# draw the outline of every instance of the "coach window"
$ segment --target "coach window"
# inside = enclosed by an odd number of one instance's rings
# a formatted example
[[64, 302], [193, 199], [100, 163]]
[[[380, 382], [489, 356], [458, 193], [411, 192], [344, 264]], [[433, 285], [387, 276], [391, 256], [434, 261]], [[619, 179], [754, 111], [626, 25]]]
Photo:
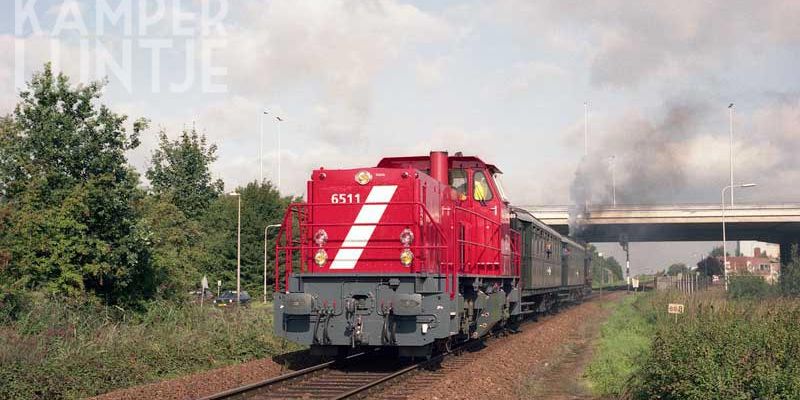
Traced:
[[454, 188], [456, 191], [460, 200], [466, 200], [467, 188], [467, 175], [465, 169], [451, 169], [449, 172], [449, 180], [450, 186]]
[[488, 181], [484, 173], [480, 171], [476, 171], [473, 176], [473, 196], [474, 200], [481, 202], [482, 204], [493, 199], [493, 195], [488, 183]]

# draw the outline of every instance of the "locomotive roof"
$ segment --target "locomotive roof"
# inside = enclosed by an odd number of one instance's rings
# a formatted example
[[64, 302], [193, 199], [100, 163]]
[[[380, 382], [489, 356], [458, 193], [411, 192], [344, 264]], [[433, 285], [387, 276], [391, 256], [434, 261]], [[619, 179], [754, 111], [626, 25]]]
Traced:
[[[448, 156], [448, 166], [452, 168], [456, 167], [465, 168], [485, 167], [492, 173], [503, 173], [495, 165], [486, 163], [476, 156]], [[430, 162], [430, 156], [407, 156], [405, 157], [388, 157], [384, 158], [378, 163], [377, 167], [382, 168], [396, 168], [404, 166], [409, 167], [413, 167], [421, 164]]]

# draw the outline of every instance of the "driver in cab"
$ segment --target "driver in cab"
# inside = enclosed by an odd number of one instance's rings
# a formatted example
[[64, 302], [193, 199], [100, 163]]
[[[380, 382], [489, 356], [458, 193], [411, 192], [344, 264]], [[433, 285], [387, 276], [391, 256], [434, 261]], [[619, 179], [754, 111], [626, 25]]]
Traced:
[[475, 173], [474, 178], [474, 200], [478, 201], [482, 206], [486, 206], [486, 202], [488, 199], [489, 188], [484, 175]]

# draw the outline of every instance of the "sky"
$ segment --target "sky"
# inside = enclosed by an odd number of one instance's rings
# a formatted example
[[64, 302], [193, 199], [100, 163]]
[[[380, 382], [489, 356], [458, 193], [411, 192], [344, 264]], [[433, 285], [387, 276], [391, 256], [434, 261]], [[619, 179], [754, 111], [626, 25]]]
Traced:
[[[527, 206], [573, 204], [577, 173], [594, 203], [610, 202], [612, 161], [619, 204], [714, 203], [729, 178], [729, 103], [734, 103], [734, 174], [737, 182], [757, 182], [757, 188], [736, 191], [736, 202], [792, 202], [800, 199], [800, 93], [800, 1], [669, 2], [500, 0], [459, 2], [206, 0], [8, 0], [0, 8], [0, 113], [10, 112], [25, 81], [48, 60], [78, 83], [107, 78], [105, 102], [132, 120], [144, 116], [153, 122], [140, 147], [129, 154], [131, 165], [144, 172], [161, 130], [173, 137], [193, 125], [220, 147], [213, 172], [231, 188], [260, 178], [259, 147], [263, 136], [263, 175], [287, 192], [302, 195], [312, 167], [351, 168], [376, 164], [384, 156], [415, 155], [438, 149], [477, 155], [504, 170], [504, 185], [513, 203]], [[663, 267], [674, 261], [690, 262], [714, 243], [671, 244], [632, 244], [632, 269]], [[620, 257], [618, 245], [603, 245], [604, 252]], [[584, 127], [588, 133], [588, 152], [584, 157]]]

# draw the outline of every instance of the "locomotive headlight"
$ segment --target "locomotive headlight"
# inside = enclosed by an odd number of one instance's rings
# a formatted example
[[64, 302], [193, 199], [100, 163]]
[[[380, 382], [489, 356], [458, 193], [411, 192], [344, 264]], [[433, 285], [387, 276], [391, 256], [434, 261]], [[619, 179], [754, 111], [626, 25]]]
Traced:
[[314, 241], [317, 245], [322, 246], [323, 246], [327, 243], [328, 237], [327, 233], [324, 229], [320, 229], [315, 233], [314, 237]]
[[412, 244], [414, 239], [414, 235], [412, 231], [408, 228], [406, 228], [401, 232], [400, 236], [400, 240], [403, 245], [408, 246]]
[[328, 257], [327, 252], [323, 249], [318, 249], [314, 257], [314, 259], [315, 263], [319, 266], [324, 266], [327, 261]]
[[400, 257], [400, 261], [402, 265], [407, 267], [410, 266], [414, 258], [414, 256], [412, 252], [408, 249], [404, 249], [401, 253]]
[[372, 179], [372, 175], [367, 171], [359, 171], [355, 176], [355, 180], [357, 183], [361, 185], [365, 185], [369, 183]]

